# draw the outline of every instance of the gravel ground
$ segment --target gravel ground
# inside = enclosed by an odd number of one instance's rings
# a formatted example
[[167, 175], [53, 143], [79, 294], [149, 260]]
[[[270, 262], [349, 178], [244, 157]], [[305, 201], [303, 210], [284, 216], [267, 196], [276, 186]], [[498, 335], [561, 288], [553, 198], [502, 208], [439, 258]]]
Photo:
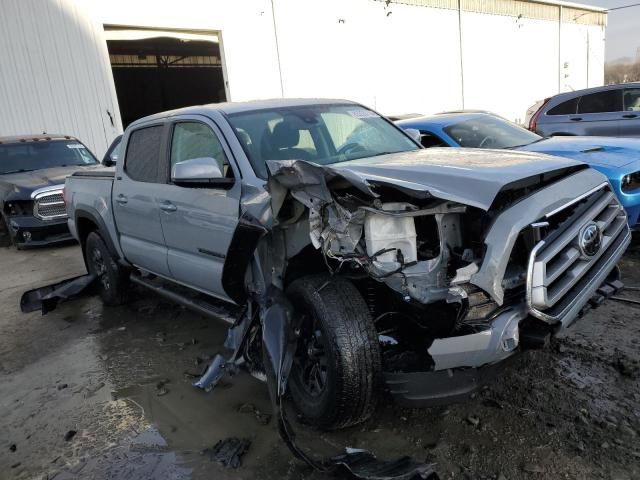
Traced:
[[[105, 309], [96, 297], [78, 299], [45, 316], [19, 313], [18, 302], [23, 291], [85, 272], [78, 247], [68, 247], [21, 252], [0, 248], [0, 429], [0, 478], [113, 479], [161, 479], [324, 478], [291, 456], [269, 420], [270, 404], [266, 385], [243, 372], [208, 394], [192, 388], [190, 374], [200, 371], [212, 355], [221, 350], [227, 325], [200, 317], [139, 290], [131, 305]], [[441, 478], [498, 479], [640, 479], [640, 307], [611, 300], [588, 314], [546, 350], [524, 352], [513, 360], [503, 376], [464, 403], [431, 409], [405, 410], [385, 402], [374, 419], [356, 428], [332, 434], [301, 432], [298, 442], [310, 451], [337, 452], [340, 446], [366, 447], [384, 459], [406, 454], [435, 464]], [[239, 470], [224, 469], [201, 452], [229, 435], [250, 439], [252, 443]], [[637, 238], [621, 265], [626, 285], [640, 286], [640, 248]], [[628, 290], [622, 295], [640, 300], [640, 292]]]

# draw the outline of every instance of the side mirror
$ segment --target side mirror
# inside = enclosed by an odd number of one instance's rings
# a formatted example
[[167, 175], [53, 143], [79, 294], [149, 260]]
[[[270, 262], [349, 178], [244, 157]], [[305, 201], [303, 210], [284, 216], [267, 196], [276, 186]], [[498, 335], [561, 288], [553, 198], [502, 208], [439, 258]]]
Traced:
[[409, 128], [404, 130], [408, 136], [409, 136], [415, 141], [420, 144], [421, 142], [421, 134], [419, 130], [411, 128]]
[[107, 167], [110, 167], [116, 165], [118, 158], [118, 154], [115, 152], [103, 159], [102, 164]]
[[211, 157], [202, 157], [186, 160], [177, 163], [172, 167], [171, 178], [172, 182], [178, 185], [195, 187], [199, 186], [222, 185], [230, 185], [234, 183], [233, 178], [224, 178], [223, 174], [217, 161]]

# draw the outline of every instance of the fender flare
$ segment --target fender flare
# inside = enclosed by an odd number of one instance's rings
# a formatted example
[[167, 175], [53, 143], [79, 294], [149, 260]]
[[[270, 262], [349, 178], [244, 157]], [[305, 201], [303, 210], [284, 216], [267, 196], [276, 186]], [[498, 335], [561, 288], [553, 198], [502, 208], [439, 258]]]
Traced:
[[[115, 258], [120, 259], [120, 255], [115, 247], [113, 240], [108, 233], [108, 229], [102, 217], [96, 209], [86, 206], [79, 209], [77, 209], [75, 213], [75, 220], [76, 230], [78, 233], [78, 237], [80, 237], [78, 230], [78, 220], [85, 219], [90, 221], [96, 225], [98, 234], [100, 235], [109, 251]], [[79, 238], [79, 241], [82, 247], [84, 254], [84, 243], [83, 239]]]

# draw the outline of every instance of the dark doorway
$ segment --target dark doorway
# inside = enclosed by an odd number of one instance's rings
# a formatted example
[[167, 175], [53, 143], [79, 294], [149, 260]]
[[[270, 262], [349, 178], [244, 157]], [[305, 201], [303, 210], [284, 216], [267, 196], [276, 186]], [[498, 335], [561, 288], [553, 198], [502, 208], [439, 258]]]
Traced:
[[[115, 40], [108, 39], [107, 43], [123, 125], [125, 127], [135, 120], [154, 113], [186, 106], [222, 102], [226, 100], [222, 63], [218, 38], [215, 34], [210, 35], [210, 40], [180, 38], [178, 33], [163, 37], [161, 31], [151, 38]], [[114, 36], [114, 32], [107, 30], [108, 38]], [[130, 29], [124, 37], [131, 36]], [[146, 32], [152, 36], [156, 33]], [[198, 37], [208, 38], [200, 34]]]

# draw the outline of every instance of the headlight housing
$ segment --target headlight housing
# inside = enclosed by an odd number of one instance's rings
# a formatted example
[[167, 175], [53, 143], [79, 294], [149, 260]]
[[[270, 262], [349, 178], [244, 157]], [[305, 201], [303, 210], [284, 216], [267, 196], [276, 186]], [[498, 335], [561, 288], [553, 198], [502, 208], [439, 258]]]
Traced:
[[623, 176], [621, 182], [621, 187], [622, 191], [626, 193], [634, 191], [640, 189], [640, 170]]

